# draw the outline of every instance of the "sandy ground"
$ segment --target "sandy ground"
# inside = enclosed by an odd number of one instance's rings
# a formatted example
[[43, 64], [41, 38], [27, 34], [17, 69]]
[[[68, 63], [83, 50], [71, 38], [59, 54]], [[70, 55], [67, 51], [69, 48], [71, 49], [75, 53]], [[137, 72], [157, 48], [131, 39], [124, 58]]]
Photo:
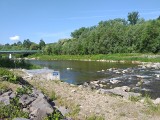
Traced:
[[[14, 72], [20, 75], [31, 84], [35, 86], [36, 87], [41, 88], [50, 93], [55, 90], [56, 95], [60, 97], [57, 103], [58, 104], [63, 101], [63, 105], [66, 105], [69, 109], [74, 106], [76, 105], [78, 110], [78, 114], [71, 117], [75, 119], [83, 120], [89, 116], [95, 115], [98, 116], [102, 116], [106, 120], [160, 120], [160, 116], [153, 115], [147, 114], [146, 110], [148, 109], [146, 105], [142, 103], [138, 102], [133, 102], [129, 100], [124, 99], [118, 96], [115, 96], [100, 94], [95, 90], [92, 90], [88, 88], [85, 88], [81, 86], [77, 86], [62, 82], [58, 81], [48, 81], [46, 80], [40, 75], [30, 77], [24, 72], [20, 70], [14, 70]], [[66, 104], [68, 102], [70, 105]]]

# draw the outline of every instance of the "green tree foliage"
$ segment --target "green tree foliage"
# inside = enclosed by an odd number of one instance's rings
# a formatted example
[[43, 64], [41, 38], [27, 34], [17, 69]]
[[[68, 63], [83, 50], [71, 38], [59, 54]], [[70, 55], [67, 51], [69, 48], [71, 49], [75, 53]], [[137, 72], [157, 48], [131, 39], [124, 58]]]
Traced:
[[88, 27], [88, 28], [83, 27], [71, 33], [72, 38], [70, 39], [62, 39], [57, 42], [58, 43], [51, 44], [49, 49], [47, 45], [45, 48], [46, 50], [46, 54], [51, 54], [62, 55], [60, 54], [69, 55], [77, 55], [100, 54], [121, 53], [138, 53], [136, 52], [144, 53], [153, 52], [151, 53], [156, 53], [160, 52], [160, 26], [160, 21], [156, 19], [157, 20], [153, 20], [145, 21], [143, 18], [139, 19], [138, 16], [139, 18], [138, 12], [131, 12], [133, 13], [129, 13], [130, 20], [130, 24], [124, 19], [117, 18], [117, 19], [105, 21], [101, 21], [97, 26]]
[[22, 46], [19, 42], [15, 44], [11, 45], [7, 44], [3, 46], [0, 46], [0, 49], [4, 48], [8, 50], [23, 49], [30, 49], [35, 50], [40, 49], [44, 51], [43, 53], [49, 55], [53, 54], [58, 55], [83, 55], [102, 54], [123, 53], [156, 53], [160, 52], [160, 22], [159, 17], [157, 18], [158, 19], [145, 21], [143, 18], [139, 18], [139, 13], [137, 12], [132, 12], [128, 13], [128, 20], [123, 19], [119, 18], [111, 20], [104, 21], [100, 21], [97, 26], [86, 27], [82, 27], [72, 32], [71, 35], [72, 38], [68, 39], [62, 39], [60, 40], [56, 43], [46, 44], [45, 46], [45, 42], [41, 39], [38, 45], [32, 42], [28, 39], [24, 41]]
[[43, 47], [45, 47], [46, 44], [45, 43], [43, 39], [41, 39], [39, 43], [39, 47], [41, 51]]
[[139, 18], [139, 13], [137, 12], [130, 12], [132, 13], [128, 13], [128, 21], [129, 21], [131, 25], [135, 25], [137, 22]]
[[29, 39], [25, 40], [23, 42], [23, 47], [27, 49], [29, 49], [32, 43]]

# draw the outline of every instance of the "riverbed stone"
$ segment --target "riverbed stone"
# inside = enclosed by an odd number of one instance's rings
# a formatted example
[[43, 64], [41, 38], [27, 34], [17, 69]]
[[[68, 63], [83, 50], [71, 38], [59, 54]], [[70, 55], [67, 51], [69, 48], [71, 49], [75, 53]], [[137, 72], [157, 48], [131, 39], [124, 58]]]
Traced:
[[100, 89], [100, 93], [105, 94], [114, 94], [122, 97], [126, 99], [130, 99], [128, 98], [132, 96], [137, 97], [142, 95], [140, 93], [128, 92], [122, 90], [124, 89], [115, 88], [113, 89]]

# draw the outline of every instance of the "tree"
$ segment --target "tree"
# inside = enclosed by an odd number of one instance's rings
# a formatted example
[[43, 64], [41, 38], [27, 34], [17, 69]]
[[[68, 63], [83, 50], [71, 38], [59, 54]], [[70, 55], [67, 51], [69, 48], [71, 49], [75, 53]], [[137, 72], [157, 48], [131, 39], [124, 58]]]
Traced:
[[160, 16], [156, 19], [159, 20], [160, 20]]
[[29, 49], [32, 43], [29, 39], [25, 40], [23, 42], [23, 47], [27, 48], [28, 49]]
[[132, 13], [128, 13], [128, 21], [129, 21], [131, 25], [135, 25], [137, 22], [139, 18], [139, 13], [137, 12], [130, 12]]
[[52, 49], [51, 46], [47, 45], [44, 50], [44, 52], [48, 55], [50, 55], [52, 53]]
[[39, 43], [39, 47], [41, 51], [43, 48], [43, 46], [44, 48], [46, 44], [45, 43], [42, 38]]
[[39, 45], [35, 44], [31, 44], [30, 49], [31, 50], [38, 50], [39, 49]]
[[18, 46], [21, 46], [22, 44], [21, 40], [20, 42], [19, 40], [17, 43]]

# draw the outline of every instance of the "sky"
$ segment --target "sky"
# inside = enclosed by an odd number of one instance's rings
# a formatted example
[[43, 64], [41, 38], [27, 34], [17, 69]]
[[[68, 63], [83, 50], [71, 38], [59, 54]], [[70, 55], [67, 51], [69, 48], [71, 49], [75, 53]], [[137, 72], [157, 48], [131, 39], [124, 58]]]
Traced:
[[71, 32], [82, 27], [90, 27], [96, 25], [101, 21], [103, 21], [118, 18], [125, 18], [127, 21], [127, 16], [129, 12], [138, 11], [140, 16], [140, 18], [144, 18], [146, 20], [159, 18], [157, 17], [160, 16], [160, 0], [0, 0], [0, 44], [8, 44], [6, 43], [12, 44], [18, 41], [23, 42], [26, 38], [33, 42], [38, 43], [42, 39], [47, 43], [51, 43], [56, 42], [60, 39], [66, 38], [70, 38]]

